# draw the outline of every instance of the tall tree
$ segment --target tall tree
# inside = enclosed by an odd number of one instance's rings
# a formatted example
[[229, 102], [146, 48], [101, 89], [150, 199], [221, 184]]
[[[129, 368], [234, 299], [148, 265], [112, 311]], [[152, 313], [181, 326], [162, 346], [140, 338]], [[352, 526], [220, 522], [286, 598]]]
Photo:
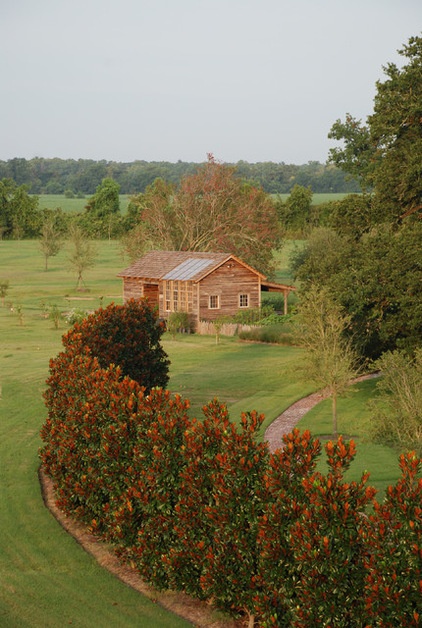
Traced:
[[376, 204], [380, 207], [387, 220], [396, 219], [403, 215], [416, 212], [421, 209], [422, 192], [422, 37], [410, 37], [408, 44], [398, 51], [405, 61], [404, 65], [400, 68], [392, 62], [383, 68], [387, 79], [377, 82], [373, 114], [368, 116], [365, 126], [348, 114], [344, 123], [339, 120], [332, 127], [329, 137], [345, 142], [342, 149], [335, 148], [330, 151], [330, 160], [346, 172], [360, 179], [365, 186], [373, 186]]
[[200, 167], [195, 174], [183, 177], [177, 189], [161, 180], [155, 181], [144, 194], [134, 198], [133, 203], [137, 204], [140, 210], [140, 217], [145, 226], [147, 235], [156, 247], [175, 250], [210, 251], [221, 251], [233, 253], [262, 272], [269, 272], [271, 268], [273, 249], [280, 247], [281, 242], [276, 210], [271, 198], [260, 188], [245, 183], [236, 176], [234, 167], [219, 163], [210, 154], [207, 163]]

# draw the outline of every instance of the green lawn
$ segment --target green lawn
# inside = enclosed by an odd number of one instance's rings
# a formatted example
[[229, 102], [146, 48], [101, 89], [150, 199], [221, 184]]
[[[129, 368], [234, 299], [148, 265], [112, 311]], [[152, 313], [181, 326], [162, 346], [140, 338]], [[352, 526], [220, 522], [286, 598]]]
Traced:
[[[39, 208], [44, 210], [44, 208], [53, 210], [60, 207], [65, 213], [79, 213], [84, 212], [88, 199], [93, 195], [87, 195], [83, 198], [68, 198], [64, 195], [56, 194], [42, 194], [38, 195], [39, 200]], [[130, 199], [129, 195], [120, 195], [120, 208], [123, 214], [125, 213]]]
[[[83, 212], [88, 200], [93, 195], [87, 195], [83, 198], [67, 198], [61, 194], [39, 194], [39, 208], [42, 209], [46, 208], [51, 209], [61, 208], [65, 213], [76, 213]], [[347, 194], [345, 193], [313, 193], [312, 203], [315, 205], [331, 201], [342, 200]], [[130, 200], [130, 195], [120, 195], [120, 205], [122, 213], [125, 213]], [[281, 194], [279, 195], [271, 195], [275, 197], [279, 196], [285, 201], [289, 196], [289, 194]]]
[[[376, 396], [376, 379], [371, 379], [359, 383], [351, 387], [349, 394], [338, 401], [338, 431], [346, 438], [353, 438], [357, 444], [357, 455], [346, 475], [351, 480], [358, 480], [362, 472], [367, 470], [371, 473], [369, 483], [377, 488], [379, 492], [378, 498], [381, 499], [388, 485], [394, 483], [399, 476], [398, 455], [388, 447], [370, 442], [368, 435], [371, 417], [366, 404], [372, 398]], [[299, 421], [298, 427], [302, 429], [310, 429], [313, 435], [320, 437], [324, 443], [332, 432], [332, 411], [331, 400], [328, 399], [317, 405]], [[326, 462], [322, 460], [319, 467], [322, 471], [326, 471]]]
[[[44, 506], [37, 477], [39, 432], [45, 417], [42, 395], [50, 358], [60, 351], [62, 334], [67, 328], [63, 321], [58, 331], [44, 315], [45, 307], [55, 305], [64, 311], [74, 307], [94, 311], [100, 303], [121, 302], [121, 280], [115, 275], [127, 265], [116, 242], [98, 242], [98, 264], [85, 274], [89, 292], [75, 292], [76, 277], [67, 270], [66, 249], [50, 261], [50, 270], [44, 271], [44, 260], [35, 241], [8, 242], [3, 240], [0, 244], [0, 279], [9, 279], [10, 287], [4, 306], [0, 306], [0, 564], [0, 625], [9, 628], [32, 626], [46, 628], [70, 624], [81, 627], [102, 626], [184, 626], [188, 624], [124, 585], [98, 566], [59, 525]], [[218, 346], [213, 337], [182, 335], [173, 340], [170, 336], [164, 338], [164, 345], [171, 361], [169, 388], [192, 400], [192, 414], [200, 415], [202, 405], [214, 397], [227, 402], [232, 420], [237, 420], [241, 412], [255, 409], [266, 414], [266, 424], [293, 402], [311, 390], [310, 386], [302, 382], [295, 367], [299, 353], [297, 348], [241, 343], [232, 338], [222, 338]], [[353, 471], [356, 476], [366, 467], [371, 473], [371, 483], [382, 489], [398, 475], [396, 456], [390, 449], [371, 446], [365, 437], [367, 416], [364, 402], [372, 392], [373, 383], [369, 383], [339, 406], [339, 426], [347, 433], [357, 437], [358, 455]], [[324, 402], [302, 420], [301, 427], [308, 427], [318, 436], [330, 431], [330, 406]]]

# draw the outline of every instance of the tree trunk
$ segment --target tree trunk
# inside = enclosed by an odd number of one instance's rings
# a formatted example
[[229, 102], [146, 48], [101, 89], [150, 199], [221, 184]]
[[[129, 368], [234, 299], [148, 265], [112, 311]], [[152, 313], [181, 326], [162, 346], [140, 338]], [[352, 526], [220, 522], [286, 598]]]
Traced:
[[337, 433], [337, 396], [336, 392], [332, 392], [332, 409], [333, 429], [333, 438], [337, 439], [338, 434]]

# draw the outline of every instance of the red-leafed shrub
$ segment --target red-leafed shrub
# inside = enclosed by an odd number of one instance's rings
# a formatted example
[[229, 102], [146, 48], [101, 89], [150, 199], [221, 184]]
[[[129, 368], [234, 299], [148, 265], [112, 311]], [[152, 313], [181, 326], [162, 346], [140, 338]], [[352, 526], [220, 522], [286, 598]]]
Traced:
[[386, 498], [382, 504], [375, 503], [375, 513], [370, 517], [369, 540], [370, 552], [367, 557], [365, 597], [367, 617], [378, 618], [377, 626], [392, 628], [396, 626], [410, 626], [417, 627], [422, 625], [422, 479], [420, 475], [422, 468], [422, 460], [412, 452], [400, 456], [401, 477], [395, 485], [388, 488]]
[[[204, 407], [201, 420], [188, 417], [189, 402], [161, 388], [146, 389], [112, 363], [118, 353], [93, 330], [108, 330], [108, 341], [113, 331], [104, 323], [115, 318], [116, 310], [113, 305], [71, 331], [64, 340], [65, 350], [51, 361], [45, 396], [48, 416], [42, 428], [40, 456], [44, 470], [52, 478], [60, 508], [88, 524], [96, 534], [112, 543], [120, 556], [135, 565], [146, 581], [161, 589], [173, 588], [212, 601], [214, 605], [231, 613], [249, 615], [249, 626], [276, 627], [420, 626], [422, 595], [422, 497], [421, 460], [414, 454], [400, 457], [402, 476], [380, 505], [375, 500], [375, 489], [367, 485], [368, 473], [357, 482], [347, 482], [344, 474], [355, 457], [355, 445], [340, 438], [325, 445], [328, 473], [316, 472], [316, 463], [322, 449], [318, 440], [296, 429], [284, 437], [283, 448], [271, 454], [258, 437], [263, 416], [253, 412], [242, 414], [239, 426], [230, 420], [226, 406], [215, 400]], [[119, 311], [127, 323], [143, 305], [130, 303], [130, 313]], [[90, 345], [82, 343], [83, 333], [92, 341]], [[108, 356], [102, 364], [98, 353]]]
[[108, 368], [110, 364], [120, 367], [122, 376], [127, 376], [136, 381], [148, 391], [154, 387], [166, 387], [168, 380], [169, 360], [159, 341], [164, 331], [164, 325], [159, 322], [156, 310], [150, 307], [146, 300], [130, 300], [124, 305], [111, 304], [105, 309], [100, 309], [80, 322], [75, 324], [63, 338], [63, 344], [66, 350], [76, 354], [81, 353], [85, 346], [89, 348], [91, 355], [97, 358], [101, 367]]

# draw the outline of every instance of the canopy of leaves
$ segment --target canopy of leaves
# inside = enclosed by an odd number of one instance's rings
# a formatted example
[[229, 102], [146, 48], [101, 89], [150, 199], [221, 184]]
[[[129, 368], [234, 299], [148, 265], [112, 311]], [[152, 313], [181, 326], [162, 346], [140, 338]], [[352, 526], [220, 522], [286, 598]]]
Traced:
[[13, 179], [4, 179], [0, 181], [0, 237], [20, 239], [20, 238], [33, 237], [38, 235], [40, 227], [40, 216], [37, 211], [38, 203], [38, 198], [29, 196], [27, 185], [17, 185]]
[[110, 178], [105, 178], [97, 188], [96, 192], [93, 197], [90, 198], [86, 206], [87, 212], [98, 218], [105, 218], [120, 211], [120, 198], [119, 200], [120, 185]]
[[144, 301], [130, 301], [122, 306], [111, 304], [107, 308], [98, 310], [73, 327], [63, 338], [63, 344], [66, 350], [76, 355], [83, 354], [87, 347], [92, 356], [98, 359], [99, 365], [103, 368], [107, 368], [112, 364], [121, 368], [122, 377], [127, 375], [149, 391], [154, 386], [165, 387], [168, 381], [168, 373], [169, 361], [160, 343], [160, 339], [165, 328], [158, 322], [157, 313]]
[[217, 162], [210, 155], [208, 162], [197, 170], [195, 174], [184, 177], [177, 188], [159, 179], [143, 193], [132, 200], [138, 206], [145, 236], [155, 247], [169, 250], [220, 251], [234, 254], [260, 271], [267, 273], [272, 270], [272, 252], [282, 244], [276, 209], [271, 199], [262, 189], [243, 182], [235, 175], [235, 168]]
[[422, 37], [411, 37], [407, 45], [397, 52], [406, 60], [401, 69], [392, 62], [383, 68], [387, 79], [377, 82], [373, 113], [367, 119], [367, 124], [363, 125], [348, 114], [344, 123], [339, 120], [332, 127], [329, 137], [343, 142], [343, 148], [335, 148], [330, 151], [330, 161], [354, 177], [359, 179], [368, 190], [373, 185], [376, 203], [382, 207], [382, 212], [387, 220], [396, 219], [404, 214], [419, 211], [422, 201]]
[[310, 218], [310, 211], [313, 194], [311, 188], [304, 187], [297, 184], [295, 184], [289, 196], [285, 202], [278, 201], [278, 215], [283, 227], [289, 230], [302, 232], [305, 227], [309, 222]]
[[389, 225], [381, 225], [363, 236], [357, 241], [338, 234], [326, 228], [320, 228], [313, 231], [306, 246], [295, 254], [293, 265], [296, 279], [301, 281], [303, 289], [308, 289], [313, 285], [327, 288], [335, 299], [344, 307], [351, 317], [350, 329], [353, 336], [354, 345], [361, 355], [375, 360], [385, 351], [401, 348], [411, 353], [422, 343], [422, 301], [421, 297], [422, 275], [422, 260], [421, 256], [422, 226], [420, 221], [407, 219], [400, 228], [395, 230]]

